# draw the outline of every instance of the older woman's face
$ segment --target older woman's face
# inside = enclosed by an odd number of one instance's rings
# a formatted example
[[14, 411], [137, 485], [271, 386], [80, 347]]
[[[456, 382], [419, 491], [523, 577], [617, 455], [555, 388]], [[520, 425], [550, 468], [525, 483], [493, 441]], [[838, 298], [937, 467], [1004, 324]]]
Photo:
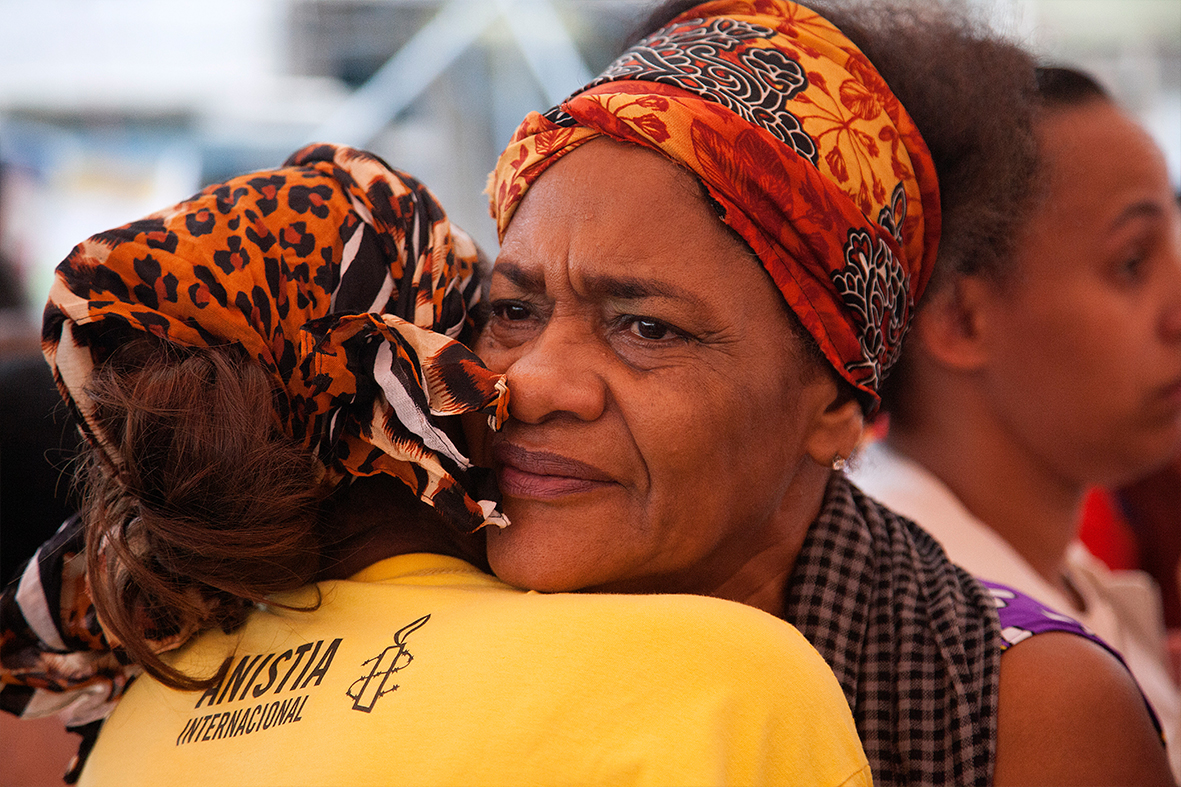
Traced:
[[799, 479], [818, 473], [811, 454], [830, 450], [816, 435], [818, 414], [826, 410], [837, 388], [829, 375], [801, 367], [801, 352], [778, 291], [745, 246], [726, 231], [690, 176], [654, 152], [597, 139], [553, 165], [529, 191], [507, 232], [491, 281], [492, 318], [476, 351], [492, 369], [507, 373], [511, 396], [511, 422], [494, 439], [494, 459], [511, 527], [488, 533], [489, 560], [496, 574], [511, 583], [542, 590], [602, 589], [707, 592], [770, 545], [801, 535], [809, 522], [792, 521], [800, 505]]

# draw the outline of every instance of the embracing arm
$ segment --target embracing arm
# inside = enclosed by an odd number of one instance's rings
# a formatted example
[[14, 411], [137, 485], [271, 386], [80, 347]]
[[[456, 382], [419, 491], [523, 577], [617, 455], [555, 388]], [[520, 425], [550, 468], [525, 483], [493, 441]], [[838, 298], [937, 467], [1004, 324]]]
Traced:
[[1044, 633], [1010, 647], [1002, 657], [994, 783], [999, 787], [1014, 785], [1173, 785], [1164, 748], [1139, 690], [1127, 669], [1112, 655], [1093, 642], [1069, 633]]

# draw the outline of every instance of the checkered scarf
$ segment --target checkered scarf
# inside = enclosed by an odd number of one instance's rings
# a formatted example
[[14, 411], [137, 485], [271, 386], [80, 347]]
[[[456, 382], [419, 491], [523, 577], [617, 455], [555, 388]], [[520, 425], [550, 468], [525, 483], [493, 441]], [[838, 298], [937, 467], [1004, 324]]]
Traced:
[[967, 573], [951, 563], [932, 536], [866, 497], [841, 474], [834, 474], [822, 512], [808, 532], [786, 592], [784, 619], [796, 626], [830, 664], [846, 694], [877, 785], [930, 784], [991, 785], [994, 760], [1000, 658], [1003, 646], [995, 607], [988, 591]]

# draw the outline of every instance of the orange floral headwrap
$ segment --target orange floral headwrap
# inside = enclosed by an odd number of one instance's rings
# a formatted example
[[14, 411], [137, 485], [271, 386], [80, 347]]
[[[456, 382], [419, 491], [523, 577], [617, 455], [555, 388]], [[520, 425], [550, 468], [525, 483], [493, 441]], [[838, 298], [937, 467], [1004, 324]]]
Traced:
[[694, 7], [628, 50], [586, 87], [546, 114], [531, 113], [521, 124], [490, 177], [491, 208], [502, 239], [527, 188], [557, 159], [600, 135], [647, 147], [695, 173], [708, 190], [723, 221], [742, 237], [762, 262], [790, 306], [837, 372], [860, 391], [868, 410], [876, 408], [881, 380], [897, 358], [915, 306], [932, 272], [941, 223], [935, 167], [914, 123], [865, 56], [833, 25], [805, 7], [783, 0], [717, 0]]
[[473, 529], [487, 523], [508, 524], [494, 502], [498, 499], [491, 477], [475, 470], [436, 417], [484, 411], [495, 429], [508, 411], [503, 377], [490, 372], [455, 338], [467, 322], [467, 306], [478, 298], [477, 248], [468, 236], [453, 226], [426, 187], [370, 154], [349, 148], [318, 144], [297, 152], [279, 169], [245, 175], [208, 188], [175, 206], [83, 242], [59, 265], [43, 319], [43, 351], [88, 437], [116, 464], [117, 453], [93, 419], [85, 388], [94, 364], [112, 350], [108, 333], [79, 328], [88, 324], [116, 325], [152, 334], [184, 347], [237, 345], [271, 374], [276, 389], [274, 419], [318, 458], [329, 481], [383, 473], [398, 478], [450, 520]]

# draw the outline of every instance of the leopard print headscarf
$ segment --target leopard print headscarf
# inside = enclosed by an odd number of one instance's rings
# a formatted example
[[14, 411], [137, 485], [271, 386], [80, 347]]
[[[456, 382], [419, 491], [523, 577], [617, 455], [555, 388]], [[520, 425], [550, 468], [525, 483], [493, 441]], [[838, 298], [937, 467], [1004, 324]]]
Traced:
[[59, 265], [43, 320], [43, 351], [88, 438], [114, 459], [113, 449], [93, 420], [84, 388], [96, 358], [109, 349], [80, 325], [112, 323], [147, 332], [182, 346], [238, 345], [272, 375], [276, 390], [274, 418], [319, 459], [329, 480], [383, 473], [396, 477], [451, 521], [473, 530], [485, 524], [508, 524], [497, 508], [495, 486], [474, 469], [435, 418], [483, 411], [496, 429], [508, 408], [503, 378], [488, 371], [456, 338], [468, 323], [468, 308], [478, 297], [478, 249], [466, 234], [454, 227], [427, 188], [371, 154], [345, 147], [314, 145], [297, 152], [279, 169], [249, 174], [207, 188], [182, 203], [84, 241]]

